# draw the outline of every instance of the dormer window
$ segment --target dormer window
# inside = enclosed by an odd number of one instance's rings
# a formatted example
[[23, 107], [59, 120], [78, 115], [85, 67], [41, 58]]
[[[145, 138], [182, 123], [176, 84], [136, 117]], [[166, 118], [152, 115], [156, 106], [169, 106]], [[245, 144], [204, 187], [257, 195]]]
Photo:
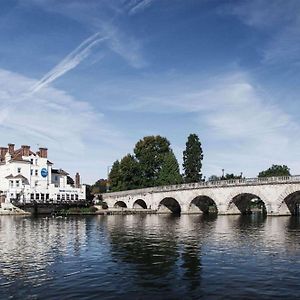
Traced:
[[35, 176], [38, 176], [38, 170], [35, 170]]
[[21, 172], [21, 168], [18, 168], [17, 171], [20, 175]]

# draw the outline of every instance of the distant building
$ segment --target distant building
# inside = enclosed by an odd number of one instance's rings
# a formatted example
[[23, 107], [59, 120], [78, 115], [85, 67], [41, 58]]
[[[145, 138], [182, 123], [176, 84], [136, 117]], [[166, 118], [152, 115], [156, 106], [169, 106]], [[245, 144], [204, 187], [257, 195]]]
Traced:
[[[41, 148], [36, 152], [31, 151], [30, 146], [24, 145], [19, 149], [15, 150], [14, 144], [8, 144], [8, 147], [0, 147], [0, 201], [8, 203], [14, 201], [18, 201], [24, 203], [36, 201], [37, 202], [53, 202], [55, 203], [64, 201], [73, 202], [86, 199], [86, 192], [85, 185], [81, 185], [80, 181], [80, 177], [78, 173], [76, 175], [75, 185], [68, 183], [68, 173], [61, 169], [53, 169], [53, 163], [48, 160], [48, 152], [47, 148]], [[69, 181], [74, 182], [73, 179]]]

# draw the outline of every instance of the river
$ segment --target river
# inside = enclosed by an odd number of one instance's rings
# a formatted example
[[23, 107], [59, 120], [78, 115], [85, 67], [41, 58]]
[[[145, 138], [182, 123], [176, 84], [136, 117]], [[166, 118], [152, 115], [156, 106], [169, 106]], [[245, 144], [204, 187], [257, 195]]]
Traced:
[[187, 215], [178, 216], [164, 215], [129, 215], [73, 217], [63, 218], [41, 217], [0, 216], [0, 299], [194, 299], [297, 299], [300, 295], [300, 217], [265, 217], [259, 214], [254, 214], [249, 216], [215, 216]]

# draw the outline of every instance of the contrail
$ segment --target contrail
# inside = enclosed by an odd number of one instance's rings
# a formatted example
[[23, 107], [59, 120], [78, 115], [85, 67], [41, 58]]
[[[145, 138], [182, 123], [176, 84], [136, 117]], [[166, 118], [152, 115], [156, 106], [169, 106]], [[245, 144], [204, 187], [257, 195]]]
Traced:
[[136, 1], [133, 1], [134, 5], [130, 10], [129, 13], [131, 15], [133, 15], [142, 10], [148, 6], [154, 1], [152, 0], [144, 0], [140, 1], [140, 2], [136, 4]]
[[77, 66], [83, 60], [90, 54], [91, 50], [95, 45], [104, 40], [108, 37], [102, 37], [99, 32], [88, 38], [84, 41], [75, 49], [69, 54], [51, 70], [46, 74], [31, 88], [29, 93], [32, 94], [38, 91], [46, 85], [47, 85], [67, 72], [71, 70]]

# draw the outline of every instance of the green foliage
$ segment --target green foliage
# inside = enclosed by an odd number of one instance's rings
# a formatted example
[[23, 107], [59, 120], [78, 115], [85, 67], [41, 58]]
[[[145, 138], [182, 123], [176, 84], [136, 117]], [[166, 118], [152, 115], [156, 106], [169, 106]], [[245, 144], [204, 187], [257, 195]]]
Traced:
[[171, 151], [165, 154], [161, 169], [158, 176], [157, 183], [159, 185], [169, 185], [178, 184], [182, 183], [182, 177], [180, 173], [179, 165], [173, 151]]
[[141, 186], [141, 173], [139, 164], [136, 159], [132, 155], [128, 154], [121, 161], [119, 166], [120, 176], [120, 184], [119, 186], [120, 190], [128, 190], [138, 188]]
[[119, 191], [121, 187], [121, 177], [120, 168], [120, 164], [118, 160], [116, 160], [113, 164], [109, 174], [109, 190], [112, 191]]
[[91, 192], [94, 196], [96, 194], [105, 193], [107, 191], [107, 187], [108, 181], [107, 179], [100, 179], [94, 183], [91, 187]]
[[87, 183], [86, 188], [86, 200], [90, 201], [93, 200], [94, 196], [93, 197], [91, 185], [88, 185]]
[[147, 187], [154, 186], [158, 184], [158, 178], [165, 156], [165, 154], [170, 152], [170, 142], [166, 138], [159, 136], [148, 136], [137, 142], [135, 146], [134, 151], [135, 156], [139, 163], [142, 181], [141, 182], [141, 187]]
[[208, 179], [208, 181], [217, 181], [221, 180], [221, 177], [220, 177], [216, 175], [211, 175]]
[[230, 174], [227, 173], [224, 177], [221, 177], [221, 180], [237, 179], [241, 179], [243, 177], [240, 175], [236, 175], [232, 173]]
[[200, 143], [199, 138], [196, 134], [190, 134], [187, 141], [185, 150], [183, 153], [183, 161], [184, 177], [185, 183], [198, 182], [201, 180], [202, 176], [201, 171], [202, 165], [203, 153], [201, 145], [201, 141]]
[[74, 181], [72, 177], [68, 175], [67, 178], [67, 184], [72, 185], [70, 186], [74, 186]]
[[263, 171], [258, 174], [258, 177], [264, 177], [287, 176], [291, 176], [290, 171], [290, 169], [285, 165], [271, 165], [273, 166], [268, 169]]

